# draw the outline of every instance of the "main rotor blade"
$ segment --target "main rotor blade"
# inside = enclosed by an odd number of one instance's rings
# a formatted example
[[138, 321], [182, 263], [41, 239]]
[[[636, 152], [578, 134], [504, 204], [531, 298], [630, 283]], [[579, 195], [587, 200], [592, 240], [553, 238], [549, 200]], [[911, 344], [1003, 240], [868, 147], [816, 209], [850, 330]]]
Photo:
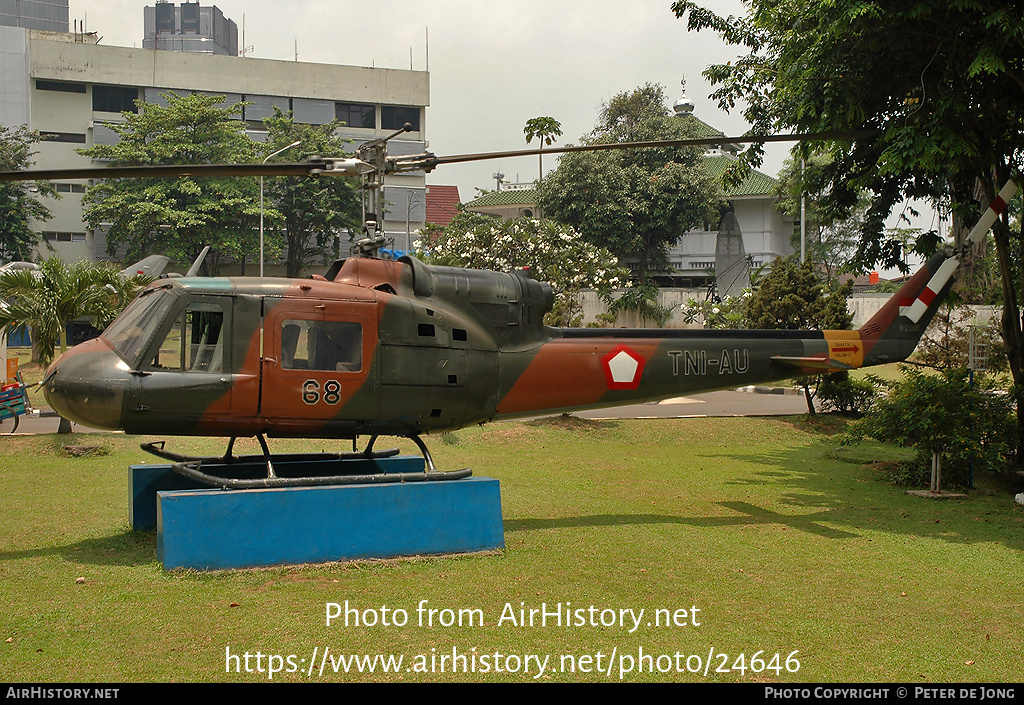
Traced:
[[[74, 169], [32, 170], [0, 172], [0, 182], [65, 179], [174, 178], [183, 176], [202, 177], [267, 176], [310, 176], [322, 173], [346, 176], [372, 173], [376, 169], [373, 165], [355, 158], [313, 158], [301, 163], [167, 165], [93, 167]], [[390, 166], [385, 168], [385, 173], [421, 170], [430, 171], [438, 165], [494, 159], [579, 152], [649, 148], [659, 148], [795, 141], [852, 140], [876, 134], [871, 131], [827, 131], [812, 133], [777, 135], [750, 135], [734, 137], [722, 136], [718, 137], [619, 143], [607, 143], [456, 155], [439, 157], [429, 153], [388, 158]]]
[[356, 159], [346, 158], [342, 159], [320, 159], [299, 163], [231, 164], [167, 165], [94, 167], [70, 169], [11, 171], [0, 172], [0, 182], [17, 181], [64, 179], [168, 178], [185, 176], [200, 177], [251, 176], [310, 176], [322, 173], [341, 175], [355, 175], [371, 171], [372, 167]]
[[689, 146], [706, 146], [728, 144], [739, 144], [800, 141], [852, 140], [873, 135], [874, 131], [826, 131], [812, 133], [763, 135], [751, 135], [734, 137], [722, 136], [718, 137], [617, 143], [605, 143], [509, 151], [454, 155], [443, 157], [435, 157], [435, 164], [445, 164], [504, 158], [550, 154], [627, 149], [684, 147]]

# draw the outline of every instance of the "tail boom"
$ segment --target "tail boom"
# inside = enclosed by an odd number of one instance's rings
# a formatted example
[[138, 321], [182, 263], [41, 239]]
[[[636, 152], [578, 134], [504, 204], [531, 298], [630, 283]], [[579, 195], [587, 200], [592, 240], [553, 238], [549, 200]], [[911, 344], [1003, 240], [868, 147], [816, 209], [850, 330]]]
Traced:
[[[913, 352], [952, 285], [960, 257], [938, 254], [926, 262], [859, 330], [794, 331], [782, 330], [547, 329], [550, 338], [536, 347], [503, 353], [499, 362], [499, 382], [495, 419], [637, 403], [794, 377], [847, 370], [904, 360]], [[979, 242], [1017, 188], [1009, 181], [969, 236], [965, 249]]]

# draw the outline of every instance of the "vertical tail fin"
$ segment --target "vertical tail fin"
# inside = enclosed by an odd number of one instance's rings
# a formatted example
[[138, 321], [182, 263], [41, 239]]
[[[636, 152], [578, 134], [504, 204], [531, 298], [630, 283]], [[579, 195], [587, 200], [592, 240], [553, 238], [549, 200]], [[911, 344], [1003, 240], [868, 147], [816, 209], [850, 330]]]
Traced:
[[[960, 253], [952, 256], [940, 254], [930, 259], [859, 331], [864, 351], [863, 366], [904, 360], [912, 353], [954, 282], [953, 275], [959, 265]], [[981, 241], [1017, 189], [1016, 184], [1009, 180], [974, 227], [965, 242], [964, 248], [968, 249]]]
[[[945, 298], [953, 282], [951, 274], [958, 262], [957, 258], [940, 254], [931, 258], [904, 285], [896, 294], [891, 297], [873, 317], [858, 330], [864, 349], [863, 365], [868, 366], [905, 360], [914, 350], [927, 327]], [[908, 315], [917, 304], [924, 303], [913, 319]], [[945, 278], [941, 286], [932, 280]], [[930, 284], [936, 284], [937, 290], [929, 289]]]

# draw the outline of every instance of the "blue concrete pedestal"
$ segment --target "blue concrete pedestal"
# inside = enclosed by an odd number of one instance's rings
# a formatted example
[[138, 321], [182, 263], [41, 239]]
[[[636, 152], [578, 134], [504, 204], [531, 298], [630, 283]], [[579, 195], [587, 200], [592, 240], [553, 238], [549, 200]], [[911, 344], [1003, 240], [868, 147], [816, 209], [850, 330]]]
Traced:
[[[154, 491], [159, 558], [165, 569], [185, 568], [209, 570], [491, 550], [504, 547], [499, 482], [492, 478], [469, 478], [462, 480], [243, 490], [199, 489], [163, 489], [173, 478], [154, 479], [160, 466], [133, 466], [132, 523], [145, 514], [147, 487]], [[407, 471], [409, 460], [422, 462], [421, 458], [392, 458], [374, 461]]]

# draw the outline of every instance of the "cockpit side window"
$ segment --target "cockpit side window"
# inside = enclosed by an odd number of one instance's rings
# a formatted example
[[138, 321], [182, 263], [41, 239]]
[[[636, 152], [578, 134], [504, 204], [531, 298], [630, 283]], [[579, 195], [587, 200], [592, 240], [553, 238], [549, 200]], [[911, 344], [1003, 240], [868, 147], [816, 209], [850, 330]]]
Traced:
[[182, 367], [182, 317], [180, 313], [173, 321], [170, 329], [160, 344], [153, 352], [153, 357], [149, 362], [148, 366], [154, 369], [180, 371]]
[[206, 372], [222, 372], [224, 368], [224, 310], [222, 304], [205, 302], [191, 302], [176, 317], [160, 345], [155, 348], [148, 366], [153, 369]]
[[177, 297], [167, 290], [153, 290], [139, 297], [104, 331], [103, 336], [132, 368], [137, 364], [143, 349], [156, 332], [167, 314], [177, 301]]
[[357, 372], [361, 371], [362, 351], [362, 325], [356, 322], [318, 321], [289, 319], [283, 321], [281, 332], [281, 364], [284, 369]]

